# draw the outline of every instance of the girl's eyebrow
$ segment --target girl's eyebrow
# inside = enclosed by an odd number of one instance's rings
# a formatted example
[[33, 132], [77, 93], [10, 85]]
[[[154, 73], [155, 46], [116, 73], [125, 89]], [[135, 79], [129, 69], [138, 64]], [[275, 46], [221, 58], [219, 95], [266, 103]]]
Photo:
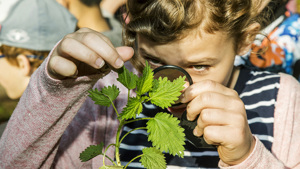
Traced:
[[216, 62], [219, 60], [217, 58], [209, 57], [203, 57], [205, 58], [187, 60], [186, 62], [189, 64], [200, 64], [198, 63], [202, 64], [201, 63], [207, 64], [211, 64]]
[[148, 56], [146, 57], [152, 58], [158, 60], [159, 60], [161, 59], [157, 57], [146, 52], [146, 50], [142, 48], [139, 48], [139, 54], [143, 56]]
[[[208, 64], [212, 64], [218, 62], [218, 59], [214, 57], [204, 57], [200, 58], [194, 57], [187, 60], [184, 60], [182, 63], [182, 64], [187, 65], [191, 65]], [[142, 48], [138, 48], [139, 50], [139, 55], [145, 57], [146, 57], [160, 61], [162, 61], [161, 58], [160, 58], [148, 53], [145, 49], [141, 47]]]

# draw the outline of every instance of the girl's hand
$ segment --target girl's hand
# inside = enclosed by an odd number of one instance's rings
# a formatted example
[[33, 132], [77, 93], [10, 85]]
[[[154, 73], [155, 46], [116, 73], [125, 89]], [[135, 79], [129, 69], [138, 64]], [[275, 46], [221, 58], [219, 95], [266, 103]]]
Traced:
[[63, 79], [69, 77], [90, 75], [99, 73], [105, 75], [112, 69], [117, 69], [123, 66], [124, 62], [129, 60], [133, 55], [133, 49], [130, 47], [121, 47], [115, 48], [109, 40], [109, 39], [100, 33], [87, 28], [82, 28], [76, 32], [66, 35], [52, 52], [48, 65], [48, 71], [50, 76], [56, 79]]
[[247, 120], [244, 104], [237, 94], [237, 92], [213, 81], [206, 80], [194, 84], [187, 88], [181, 98], [182, 103], [188, 103], [187, 108], [187, 118], [192, 121], [199, 115], [196, 128], [194, 130], [194, 135], [199, 136], [203, 136], [206, 142], [209, 144], [217, 145], [219, 155], [222, 161], [230, 165], [235, 165], [240, 163], [248, 157], [254, 148], [255, 140], [250, 130]]

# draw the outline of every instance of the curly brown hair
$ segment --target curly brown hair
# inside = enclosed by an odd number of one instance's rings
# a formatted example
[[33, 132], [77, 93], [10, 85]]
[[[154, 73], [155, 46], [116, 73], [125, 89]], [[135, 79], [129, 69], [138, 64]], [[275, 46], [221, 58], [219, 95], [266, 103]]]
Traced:
[[[227, 33], [229, 37], [233, 37], [235, 40], [235, 48], [238, 49], [240, 44], [250, 35], [245, 35], [245, 32], [250, 25], [255, 22], [259, 22], [259, 18], [256, 16], [260, 0], [257, 0], [254, 4], [252, 0], [128, 0], [127, 5], [127, 11], [130, 22], [124, 25], [123, 41], [124, 45], [130, 46], [135, 48], [136, 39], [137, 35], [141, 35], [146, 38], [156, 43], [162, 44], [182, 39], [192, 32], [197, 33], [201, 36], [202, 31], [212, 34], [217, 31], [222, 31]], [[141, 69], [143, 64], [138, 61], [137, 56], [134, 56], [132, 61], [136, 68]]]

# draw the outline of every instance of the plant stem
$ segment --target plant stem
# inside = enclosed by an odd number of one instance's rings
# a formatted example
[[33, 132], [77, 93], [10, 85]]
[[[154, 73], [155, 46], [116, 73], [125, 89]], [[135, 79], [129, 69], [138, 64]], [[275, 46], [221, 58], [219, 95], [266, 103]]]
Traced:
[[106, 155], [106, 153], [109, 147], [112, 146], [117, 146], [114, 144], [110, 144], [110, 146], [109, 144], [105, 150], [103, 157], [103, 165], [105, 165], [105, 157], [109, 159], [114, 165], [117, 165], [111, 158]]
[[115, 154], [116, 159], [118, 167], [119, 166], [121, 166], [120, 155], [119, 153], [120, 141], [119, 139], [121, 131], [122, 128], [125, 123], [124, 124], [124, 120], [120, 120], [120, 122], [117, 132], [116, 139]]
[[[116, 167], [117, 165], [109, 156], [105, 155], [105, 157], [109, 159]], [[103, 164], [104, 164], [104, 163], [103, 162]]]
[[130, 97], [130, 90], [128, 88], [128, 101]]
[[137, 156], [127, 163], [127, 165], [123, 168], [125, 169], [129, 166], [128, 165], [136, 159], [141, 157], [145, 154], [142, 154]]
[[113, 107], [116, 113], [118, 118], [119, 118], [119, 114], [113, 102], [111, 101]]
[[153, 119], [153, 117], [149, 117], [147, 118], [139, 118], [132, 120], [124, 122], [124, 124], [132, 123], [133, 122], [143, 120], [149, 120]]
[[133, 129], [128, 132], [121, 138], [120, 143], [121, 143], [126, 136], [132, 132], [136, 130], [143, 129], [148, 129], [145, 127], [141, 127]]

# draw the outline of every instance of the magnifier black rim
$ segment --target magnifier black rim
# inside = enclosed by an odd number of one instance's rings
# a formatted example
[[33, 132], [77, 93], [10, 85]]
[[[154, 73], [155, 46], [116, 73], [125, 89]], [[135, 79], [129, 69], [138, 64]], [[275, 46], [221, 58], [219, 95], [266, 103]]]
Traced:
[[164, 65], [162, 66], [161, 66], [157, 68], [156, 68], [153, 70], [154, 74], [155, 74], [160, 71], [166, 69], [175, 69], [183, 73], [186, 77], [190, 85], [194, 84], [193, 83], [192, 79], [188, 72], [187, 72], [182, 68], [178, 66], [172, 65]]
[[[187, 72], [182, 68], [178, 66], [172, 65], [164, 65], [162, 66], [161, 66], [157, 68], [156, 67], [153, 71], [154, 73], [154, 75], [158, 72], [165, 69], [175, 69], [183, 73], [186, 77], [190, 85], [194, 84], [193, 83], [192, 79], [188, 72]], [[178, 106], [182, 104], [183, 103], [178, 103], [173, 105], [170, 107]]]

